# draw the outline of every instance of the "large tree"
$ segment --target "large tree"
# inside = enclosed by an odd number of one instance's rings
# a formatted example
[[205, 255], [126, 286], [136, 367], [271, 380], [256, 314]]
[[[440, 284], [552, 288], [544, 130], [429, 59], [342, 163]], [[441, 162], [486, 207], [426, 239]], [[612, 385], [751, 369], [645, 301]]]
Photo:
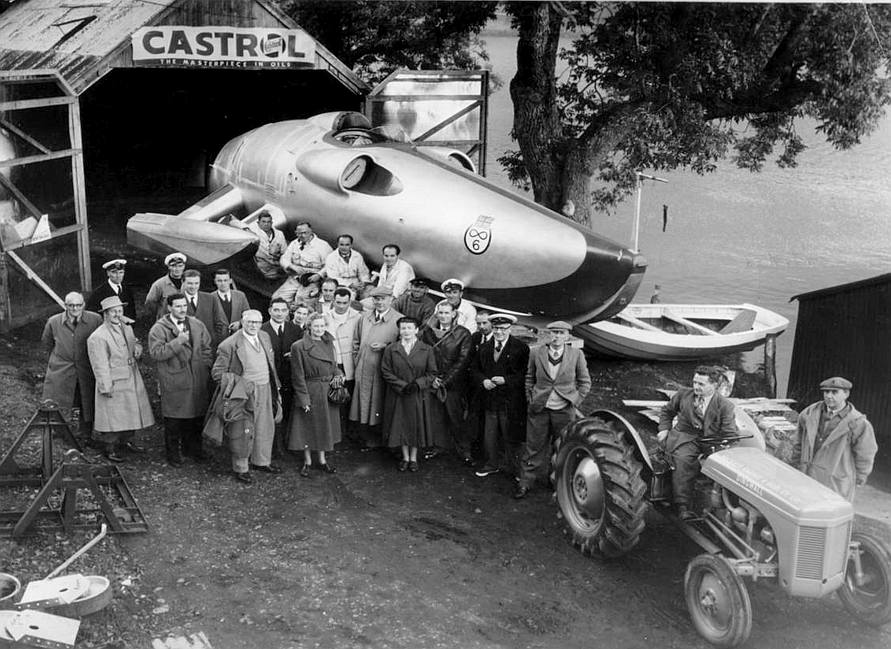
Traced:
[[333, 2], [329, 0], [277, 0], [281, 8], [353, 70], [369, 81], [378, 81], [397, 68], [420, 69], [471, 69], [479, 67], [487, 58], [478, 34], [495, 14], [497, 2], [435, 1], [382, 2], [378, 0], [355, 0], [348, 2]]
[[[608, 209], [635, 187], [636, 170], [661, 170], [685, 167], [701, 173], [714, 170], [717, 161], [732, 155], [739, 166], [757, 171], [772, 155], [780, 166], [793, 166], [804, 145], [795, 127], [803, 117], [813, 118], [828, 141], [838, 148], [849, 148], [874, 129], [889, 100], [888, 55], [891, 51], [891, 5], [855, 4], [740, 4], [515, 2], [506, 6], [519, 33], [516, 75], [509, 86], [515, 110], [513, 132], [520, 149], [501, 158], [516, 184], [531, 186], [536, 201], [557, 210], [568, 198], [577, 204], [576, 219], [588, 224], [591, 209]], [[570, 46], [561, 49], [561, 35], [572, 37]]]

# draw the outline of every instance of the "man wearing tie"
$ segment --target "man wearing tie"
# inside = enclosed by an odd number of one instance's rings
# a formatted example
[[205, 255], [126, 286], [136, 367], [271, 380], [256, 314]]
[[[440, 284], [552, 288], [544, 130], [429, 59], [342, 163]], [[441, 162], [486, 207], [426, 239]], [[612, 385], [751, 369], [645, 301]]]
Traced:
[[136, 306], [132, 289], [123, 283], [127, 261], [123, 259], [116, 259], [105, 262], [102, 266], [107, 275], [107, 279], [96, 287], [90, 295], [85, 307], [86, 311], [99, 312], [101, 301], [107, 297], [117, 296], [125, 303], [124, 315], [131, 320], [135, 321], [137, 317]]
[[692, 388], [684, 388], [675, 393], [661, 411], [657, 438], [671, 457], [674, 468], [672, 476], [673, 500], [679, 517], [684, 520], [696, 517], [689, 509], [692, 485], [700, 469], [699, 456], [701, 452], [699, 441], [701, 437], [727, 436], [738, 434], [733, 403], [715, 391], [721, 380], [721, 373], [716, 367], [700, 366], [694, 372]]
[[526, 343], [510, 335], [511, 327], [516, 321], [516, 317], [508, 314], [495, 314], [490, 317], [486, 314], [487, 320], [493, 328], [493, 338], [480, 346], [473, 361], [472, 384], [478, 395], [480, 409], [483, 413], [484, 427], [483, 437], [484, 463], [474, 474], [479, 477], [485, 477], [505, 469], [511, 474], [518, 473], [518, 450], [525, 438], [525, 421], [526, 403], [524, 386], [529, 357], [529, 348]]
[[220, 301], [212, 294], [200, 291], [201, 276], [199, 271], [192, 269], [183, 272], [182, 291], [187, 301], [187, 315], [196, 318], [202, 322], [211, 334], [213, 350], [224, 339], [229, 335], [227, 321]]
[[202, 449], [202, 423], [210, 398], [210, 369], [213, 362], [210, 333], [198, 319], [187, 315], [186, 296], [176, 292], [165, 299], [169, 311], [168, 316], [157, 321], [151, 328], [148, 335], [149, 356], [155, 361], [164, 427], [166, 458], [169, 464], [175, 467], [182, 466], [184, 455], [199, 463], [209, 459]]
[[300, 327], [289, 321], [289, 310], [287, 302], [282, 298], [273, 298], [270, 303], [268, 311], [270, 319], [261, 326], [261, 331], [266, 332], [270, 338], [273, 352], [275, 368], [280, 380], [280, 393], [282, 405], [282, 421], [276, 425], [273, 446], [274, 457], [280, 457], [284, 456], [286, 431], [290, 414], [293, 394], [291, 380], [290, 351], [292, 344], [303, 337]]
[[213, 294], [221, 306], [227, 323], [226, 336], [236, 331], [241, 325], [241, 313], [251, 308], [244, 292], [232, 288], [232, 282], [229, 270], [224, 268], [214, 270], [214, 283], [217, 289]]
[[531, 352], [525, 379], [525, 388], [528, 404], [527, 431], [519, 484], [513, 497], [520, 499], [525, 497], [537, 479], [545, 477], [549, 464], [550, 439], [576, 418], [578, 407], [590, 390], [591, 382], [582, 350], [567, 345], [571, 325], [563, 321], [555, 321], [547, 326], [552, 339], [549, 344], [541, 346]]

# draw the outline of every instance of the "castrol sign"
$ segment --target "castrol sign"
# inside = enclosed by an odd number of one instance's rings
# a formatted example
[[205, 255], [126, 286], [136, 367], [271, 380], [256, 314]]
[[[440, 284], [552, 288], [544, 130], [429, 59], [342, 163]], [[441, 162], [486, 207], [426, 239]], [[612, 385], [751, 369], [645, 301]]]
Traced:
[[315, 62], [315, 40], [301, 29], [242, 28], [215, 26], [200, 27], [182, 26], [156, 26], [140, 28], [131, 35], [133, 61], [135, 65], [165, 66], [228, 67], [248, 68], [303, 67], [313, 66]]

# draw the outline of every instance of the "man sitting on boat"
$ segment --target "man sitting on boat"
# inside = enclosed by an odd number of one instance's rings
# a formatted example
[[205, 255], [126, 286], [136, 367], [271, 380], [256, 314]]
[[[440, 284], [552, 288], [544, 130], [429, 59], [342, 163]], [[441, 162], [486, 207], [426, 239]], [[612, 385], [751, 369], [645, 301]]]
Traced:
[[674, 470], [672, 476], [673, 500], [680, 519], [692, 519], [695, 515], [688, 509], [693, 483], [700, 470], [699, 456], [702, 450], [698, 441], [703, 437], [738, 435], [733, 404], [717, 391], [722, 375], [718, 368], [700, 365], [694, 372], [692, 388], [684, 388], [675, 393], [661, 411], [657, 439], [663, 445], [670, 456]]

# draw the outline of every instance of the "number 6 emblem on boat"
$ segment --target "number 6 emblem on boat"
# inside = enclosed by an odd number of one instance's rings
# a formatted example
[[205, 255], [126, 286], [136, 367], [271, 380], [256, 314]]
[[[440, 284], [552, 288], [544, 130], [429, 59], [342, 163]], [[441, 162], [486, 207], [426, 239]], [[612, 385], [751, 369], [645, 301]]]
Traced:
[[491, 224], [495, 218], [487, 216], [480, 215], [474, 223], [465, 230], [464, 241], [465, 245], [472, 254], [479, 255], [484, 253], [488, 248], [491, 242], [492, 235], [491, 230]]

